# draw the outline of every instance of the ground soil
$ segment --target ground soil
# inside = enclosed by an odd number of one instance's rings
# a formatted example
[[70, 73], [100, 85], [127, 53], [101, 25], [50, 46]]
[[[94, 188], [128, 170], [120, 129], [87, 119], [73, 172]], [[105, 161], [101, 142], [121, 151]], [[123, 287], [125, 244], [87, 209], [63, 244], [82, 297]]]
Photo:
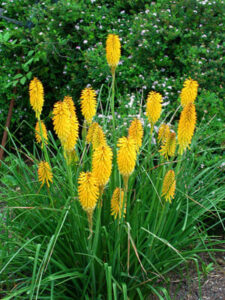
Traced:
[[[172, 272], [170, 275], [170, 283], [166, 287], [172, 300], [225, 300], [225, 245], [223, 244], [216, 248], [224, 249], [224, 252], [217, 252], [213, 253], [214, 260], [208, 254], [204, 253], [199, 255], [204, 263], [200, 263], [200, 268], [201, 276], [200, 280], [201, 284], [201, 288], [199, 288], [199, 279], [197, 270], [194, 262], [187, 266], [187, 269], [181, 269], [176, 273]], [[208, 266], [210, 264], [212, 270], [208, 273], [203, 270], [205, 270], [204, 266]]]

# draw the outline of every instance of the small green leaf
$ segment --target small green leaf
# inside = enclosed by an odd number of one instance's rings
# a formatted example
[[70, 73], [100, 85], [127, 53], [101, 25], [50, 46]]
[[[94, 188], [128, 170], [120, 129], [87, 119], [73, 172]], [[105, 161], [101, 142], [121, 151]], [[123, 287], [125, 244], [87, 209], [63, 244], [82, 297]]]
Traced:
[[24, 65], [27, 66], [33, 62], [34, 58], [32, 58], [28, 60]]
[[7, 31], [4, 35], [4, 37], [3, 37], [5, 42], [7, 42], [8, 41], [10, 37], [10, 33], [8, 32]]
[[28, 72], [29, 71], [29, 67], [25, 64], [22, 64], [22, 67], [25, 72]]
[[32, 76], [32, 72], [30, 72], [25, 76], [30, 80]]
[[12, 82], [14, 83], [13, 84], [12, 83], [13, 87], [15, 87], [18, 81], [17, 80]]
[[12, 81], [8, 82], [5, 86], [5, 88], [8, 88], [13, 85], [13, 82]]
[[19, 74], [17, 74], [12, 78], [17, 79], [18, 79], [22, 77], [23, 76], [20, 72]]
[[27, 79], [26, 77], [22, 77], [20, 80], [20, 82], [23, 86], [24, 85]]
[[28, 56], [31, 56], [34, 52], [34, 50], [31, 50], [28, 52]]

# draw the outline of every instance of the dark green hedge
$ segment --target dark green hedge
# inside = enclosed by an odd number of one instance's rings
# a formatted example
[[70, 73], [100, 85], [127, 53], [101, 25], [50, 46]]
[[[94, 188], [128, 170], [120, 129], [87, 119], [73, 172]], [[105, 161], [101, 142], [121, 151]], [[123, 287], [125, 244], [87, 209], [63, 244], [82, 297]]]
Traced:
[[[13, 86], [17, 85], [16, 105], [13, 115], [12, 123], [14, 131], [19, 128], [23, 119], [34, 125], [34, 115], [29, 106], [28, 91], [28, 82], [36, 75], [44, 85], [46, 96], [44, 116], [47, 117], [54, 102], [69, 94], [77, 101], [83, 88], [89, 83], [97, 90], [104, 84], [102, 91], [102, 100], [104, 104], [110, 79], [110, 74], [105, 57], [105, 41], [108, 33], [115, 32], [120, 36], [122, 45], [122, 57], [117, 73], [117, 94], [144, 93], [144, 98], [149, 90], [154, 89], [162, 93], [166, 101], [170, 101], [171, 108], [177, 106], [176, 101], [184, 79], [190, 76], [199, 82], [200, 86], [199, 108], [203, 107], [209, 112], [204, 116], [207, 120], [216, 114], [216, 120], [222, 118], [223, 105], [222, 101], [224, 84], [224, 66], [225, 62], [224, 45], [225, 3], [220, 0], [179, 0], [143, 1], [139, 0], [119, 1], [66, 1], [48, 0], [44, 1], [6, 0], [1, 4], [3, 16], [14, 20], [0, 19], [0, 57], [2, 68], [0, 75], [0, 123], [4, 125], [10, 100], [12, 96]], [[17, 134], [23, 143], [29, 144], [30, 134], [27, 130], [27, 125], [22, 125]], [[15, 20], [21, 22], [15, 25]]]

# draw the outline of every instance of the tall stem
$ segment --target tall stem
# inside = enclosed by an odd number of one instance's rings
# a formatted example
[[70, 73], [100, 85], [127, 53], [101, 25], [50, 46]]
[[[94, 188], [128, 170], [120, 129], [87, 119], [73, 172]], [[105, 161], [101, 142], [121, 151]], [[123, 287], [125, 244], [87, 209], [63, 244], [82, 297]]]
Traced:
[[182, 155], [179, 154], [178, 158], [178, 162], [175, 169], [175, 174], [177, 178], [178, 173], [179, 175], [182, 160]]
[[66, 151], [64, 153], [65, 159], [66, 157], [66, 164], [68, 177], [69, 181], [70, 189], [71, 197], [75, 196], [74, 195], [73, 181], [72, 176], [71, 164], [69, 164], [67, 163], [68, 161], [68, 157]]
[[[96, 286], [95, 269], [93, 257], [93, 250], [92, 246], [93, 242], [92, 227], [92, 219], [90, 222], [90, 213], [87, 212], [89, 229], [90, 233], [89, 232], [88, 242], [88, 246], [89, 260], [91, 276], [92, 280], [91, 285], [92, 283], [92, 292], [95, 297], [96, 291]], [[91, 214], [91, 218], [93, 217]], [[93, 212], [92, 213], [93, 215]], [[90, 223], [91, 221], [91, 224]], [[91, 226], [91, 229], [90, 227]]]
[[149, 212], [145, 220], [145, 223], [143, 223], [147, 226], [151, 218], [154, 214], [156, 209], [157, 203], [161, 200], [157, 199], [157, 192], [159, 196], [160, 195], [160, 191], [159, 189], [163, 175], [163, 166], [160, 166], [159, 169], [158, 173], [158, 177], [155, 186], [155, 193], [154, 193], [152, 198], [151, 201]]
[[[125, 216], [124, 212], [126, 208], [127, 213], [127, 217], [129, 220], [129, 216], [130, 202], [129, 204], [127, 200], [128, 198], [128, 187], [129, 175], [125, 175], [127, 176], [123, 176], [124, 186], [124, 197], [122, 209], [121, 216], [121, 223], [122, 223]], [[120, 200], [121, 202], [121, 198], [120, 196]]]
[[[40, 116], [39, 115], [38, 120], [39, 126], [41, 139], [43, 152], [44, 153], [45, 161], [48, 162], [48, 163], [51, 169], [51, 165], [47, 150], [44, 137], [43, 134], [43, 132], [41, 124]], [[51, 205], [54, 209], [54, 204], [49, 188], [48, 189], [48, 194], [50, 199]]]
[[181, 105], [179, 105], [174, 113], [171, 118], [168, 124], [170, 125], [172, 122], [178, 110], [180, 109]]
[[114, 145], [116, 144], [116, 140], [115, 131], [116, 130], [115, 123], [115, 113], [114, 108], [115, 92], [115, 70], [112, 70], [112, 89], [111, 104], [112, 122], [113, 120], [113, 137]]
[[151, 148], [152, 142], [153, 128], [155, 128], [151, 125], [150, 135], [149, 139], [148, 152], [146, 156], [144, 165], [145, 165], [147, 171], [148, 164], [149, 165], [151, 164], [147, 163], [150, 161], [151, 155]]
[[38, 121], [39, 125], [41, 138], [43, 153], [44, 153], [45, 161], [48, 162], [49, 166], [51, 167], [50, 161], [46, 147], [45, 140], [43, 136], [43, 131], [42, 129], [40, 117], [38, 117]]
[[116, 183], [116, 167], [115, 169], [116, 161], [116, 130], [115, 113], [114, 108], [115, 90], [115, 69], [112, 69], [112, 92], [110, 106], [111, 104], [111, 109], [113, 125], [113, 166], [114, 164], [113, 173], [113, 178], [114, 186]]

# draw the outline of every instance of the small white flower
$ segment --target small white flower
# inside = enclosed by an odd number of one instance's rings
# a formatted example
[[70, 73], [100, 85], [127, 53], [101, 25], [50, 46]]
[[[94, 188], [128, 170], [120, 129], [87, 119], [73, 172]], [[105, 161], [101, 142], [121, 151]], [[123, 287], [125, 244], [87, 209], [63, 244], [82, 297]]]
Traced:
[[[163, 108], [164, 107], [170, 104], [170, 101], [162, 103]], [[166, 98], [168, 97], [163, 97]]]
[[135, 95], [132, 94], [131, 98], [130, 96], [130, 102], [128, 104], [129, 107], [132, 107], [135, 99]]

